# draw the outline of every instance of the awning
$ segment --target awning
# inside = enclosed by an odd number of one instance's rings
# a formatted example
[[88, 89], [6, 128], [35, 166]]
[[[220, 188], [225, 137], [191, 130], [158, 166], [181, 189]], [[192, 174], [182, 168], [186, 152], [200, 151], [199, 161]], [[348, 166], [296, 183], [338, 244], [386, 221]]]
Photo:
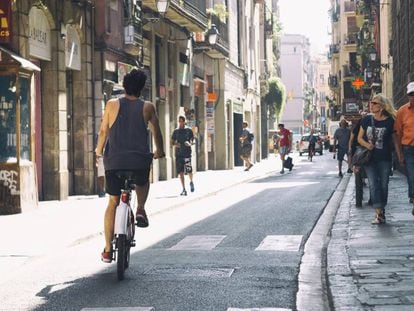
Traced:
[[34, 71], [41, 71], [41, 69], [37, 66], [28, 60], [7, 49], [1, 46], [0, 47], [0, 51], [3, 52], [8, 55], [20, 64], [22, 68], [23, 68]]

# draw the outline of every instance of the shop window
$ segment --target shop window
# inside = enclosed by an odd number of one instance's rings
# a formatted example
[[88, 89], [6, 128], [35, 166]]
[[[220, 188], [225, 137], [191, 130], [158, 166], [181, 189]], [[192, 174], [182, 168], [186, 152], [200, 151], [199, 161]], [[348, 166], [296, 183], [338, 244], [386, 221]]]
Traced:
[[26, 160], [30, 160], [30, 114], [29, 101], [28, 97], [30, 85], [29, 79], [24, 77], [19, 77], [20, 87], [20, 158]]
[[17, 162], [16, 145], [16, 91], [15, 78], [8, 76], [0, 76], [0, 162]]

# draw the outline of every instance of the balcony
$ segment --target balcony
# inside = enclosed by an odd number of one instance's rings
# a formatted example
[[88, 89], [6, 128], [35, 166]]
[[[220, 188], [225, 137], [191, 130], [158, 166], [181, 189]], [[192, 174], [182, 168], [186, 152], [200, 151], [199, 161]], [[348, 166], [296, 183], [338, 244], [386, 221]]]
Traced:
[[331, 55], [339, 54], [339, 44], [331, 44], [329, 48], [329, 51]]
[[[165, 14], [165, 18], [178, 25], [183, 28], [185, 28], [191, 32], [204, 32], [207, 28], [206, 2], [203, 0], [171, 0], [170, 3], [169, 8]], [[157, 11], [156, 6], [154, 0], [142, 0], [142, 6], [148, 8], [155, 12]]]
[[355, 15], [356, 13], [356, 6], [354, 1], [345, 1], [344, 4], [344, 13], [347, 15]]
[[344, 41], [343, 39], [344, 48], [348, 51], [352, 52], [356, 52], [358, 41], [358, 33], [350, 33], [344, 35]]
[[201, 42], [195, 42], [195, 46], [194, 50], [197, 54], [197, 52], [206, 52], [210, 57], [215, 58], [223, 58], [229, 56], [229, 47], [228, 28], [227, 23], [222, 22], [216, 15], [212, 15], [211, 19], [211, 23], [215, 25], [218, 31], [217, 43], [212, 46], [206, 40]]
[[333, 90], [335, 90], [339, 89], [339, 85], [338, 76], [336, 75], [329, 75], [328, 82], [329, 87]]
[[139, 55], [143, 44], [142, 29], [143, 25], [141, 7], [138, 5], [131, 5], [127, 10], [124, 17], [124, 48], [125, 52], [131, 55], [135, 56]]

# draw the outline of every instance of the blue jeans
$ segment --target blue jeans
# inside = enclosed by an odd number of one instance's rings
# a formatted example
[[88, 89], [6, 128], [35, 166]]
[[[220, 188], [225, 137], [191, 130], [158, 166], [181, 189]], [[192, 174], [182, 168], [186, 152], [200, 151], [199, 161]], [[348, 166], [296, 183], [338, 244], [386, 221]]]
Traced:
[[408, 187], [408, 194], [409, 198], [414, 198], [414, 147], [410, 146], [403, 145], [402, 148], [404, 156], [406, 169], [407, 173]]
[[371, 161], [368, 165], [364, 166], [369, 182], [370, 194], [372, 202], [374, 208], [378, 209], [382, 209], [386, 206], [388, 198], [388, 190], [389, 176], [392, 164], [392, 161]]

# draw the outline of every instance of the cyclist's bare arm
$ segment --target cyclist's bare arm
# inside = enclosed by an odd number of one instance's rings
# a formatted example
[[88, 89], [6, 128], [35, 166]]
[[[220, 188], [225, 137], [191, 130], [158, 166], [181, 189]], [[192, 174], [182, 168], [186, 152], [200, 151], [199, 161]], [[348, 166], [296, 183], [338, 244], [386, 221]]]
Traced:
[[101, 122], [98, 139], [96, 150], [95, 149], [96, 156], [102, 156], [103, 152], [103, 150], [107, 137], [110, 126], [111, 127], [115, 120], [119, 110], [119, 103], [118, 99], [112, 99], [107, 102], [104, 114]]
[[154, 106], [151, 102], [147, 101], [146, 101], [144, 105], [144, 108], [143, 113], [145, 122], [148, 124], [151, 131], [154, 137], [156, 148], [154, 152], [154, 159], [161, 158], [165, 157], [165, 155], [163, 143], [163, 138], [161, 130], [159, 124], [159, 120]]

